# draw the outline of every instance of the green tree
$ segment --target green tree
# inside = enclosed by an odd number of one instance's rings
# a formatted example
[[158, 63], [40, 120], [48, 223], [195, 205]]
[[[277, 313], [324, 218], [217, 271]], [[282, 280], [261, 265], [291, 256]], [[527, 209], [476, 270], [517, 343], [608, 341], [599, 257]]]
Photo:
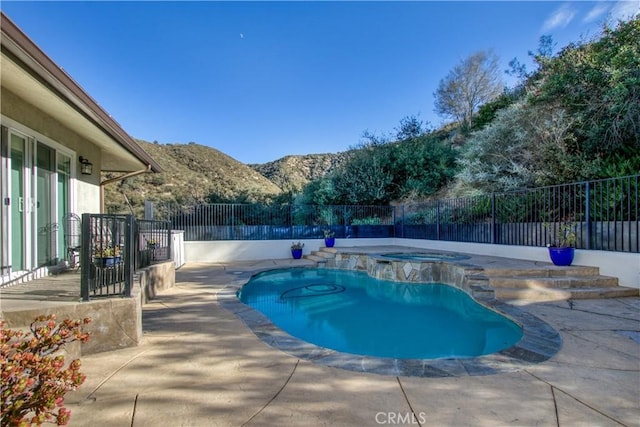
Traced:
[[502, 94], [493, 100], [481, 106], [475, 116], [473, 124], [472, 130], [478, 130], [490, 123], [495, 119], [497, 112], [513, 104], [521, 96], [521, 91], [517, 90], [505, 90]]
[[400, 142], [392, 147], [392, 152], [388, 154], [390, 160], [393, 179], [390, 194], [391, 200], [416, 199], [430, 196], [447, 183], [455, 175], [456, 165], [456, 150], [436, 137], [429, 135], [424, 135]]
[[565, 110], [544, 106], [531, 106], [522, 100], [496, 113], [496, 119], [481, 130], [472, 134], [459, 161], [461, 169], [457, 176], [459, 193], [466, 194], [488, 193], [495, 191], [506, 191], [531, 186], [553, 184], [583, 179], [592, 173], [591, 160], [585, 156], [572, 150], [575, 143], [575, 138], [571, 130], [573, 123], [572, 117]]
[[392, 183], [393, 177], [389, 167], [389, 158], [384, 154], [388, 151], [388, 147], [369, 146], [355, 151], [347, 162], [333, 177], [333, 183], [339, 204], [351, 204], [382, 205], [387, 204], [390, 200], [389, 187]]
[[414, 116], [409, 116], [401, 119], [399, 127], [395, 129], [398, 140], [392, 142], [388, 137], [365, 133], [359, 148], [353, 149], [348, 160], [331, 175], [307, 185], [300, 199], [303, 203], [322, 204], [358, 204], [383, 205], [395, 200], [428, 197], [444, 185], [454, 176], [456, 165], [455, 160], [456, 150], [443, 141], [443, 137], [426, 131], [426, 125]]
[[400, 120], [400, 125], [396, 129], [396, 137], [398, 141], [403, 141], [416, 138], [424, 135], [427, 131], [428, 124], [426, 124], [420, 120], [415, 116], [406, 116]]
[[615, 29], [605, 27], [601, 38], [593, 42], [582, 44], [571, 44], [562, 50], [557, 57], [546, 62], [542, 68], [539, 88], [532, 99], [535, 103], [552, 104], [564, 109], [575, 118], [572, 129], [576, 136], [576, 150], [593, 157], [606, 156], [630, 149], [640, 150], [640, 17], [626, 22], [620, 22]]

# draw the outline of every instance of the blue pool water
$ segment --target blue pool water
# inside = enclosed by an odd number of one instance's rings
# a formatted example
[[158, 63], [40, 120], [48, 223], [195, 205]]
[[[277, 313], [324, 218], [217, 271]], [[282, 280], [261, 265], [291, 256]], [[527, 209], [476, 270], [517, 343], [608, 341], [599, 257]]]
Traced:
[[303, 268], [271, 271], [255, 276], [239, 291], [238, 296], [242, 302], [265, 314], [276, 325], [293, 336], [316, 345], [347, 353], [381, 357], [428, 359], [450, 357], [472, 357], [492, 353], [512, 346], [522, 338], [522, 330], [516, 323], [476, 302], [464, 292], [450, 286], [441, 284], [413, 284], [377, 280], [362, 272], [327, 269], [308, 269]]

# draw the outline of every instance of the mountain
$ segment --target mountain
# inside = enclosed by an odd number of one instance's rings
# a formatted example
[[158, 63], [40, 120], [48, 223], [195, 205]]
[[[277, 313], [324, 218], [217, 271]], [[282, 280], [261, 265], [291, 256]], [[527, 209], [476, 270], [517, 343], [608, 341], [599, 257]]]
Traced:
[[[298, 191], [309, 181], [323, 176], [347, 158], [344, 153], [295, 156], [287, 156], [281, 159], [264, 164], [246, 165], [213, 148], [194, 143], [182, 144], [160, 144], [137, 140], [140, 146], [152, 156], [165, 172], [144, 174], [105, 186], [105, 211], [109, 213], [129, 213], [133, 210], [135, 215], [141, 218], [145, 200], [175, 203], [183, 206], [211, 202], [259, 202], [269, 200], [283, 193], [283, 191]], [[115, 178], [118, 174], [104, 173], [102, 179]]]
[[331, 154], [327, 153], [325, 154], [295, 155], [289, 155], [275, 161], [262, 164], [251, 164], [249, 166], [277, 185], [284, 191], [291, 191], [295, 192], [299, 191], [308, 183], [313, 180], [319, 179], [325, 176], [343, 163], [348, 157], [348, 153], [341, 153]]

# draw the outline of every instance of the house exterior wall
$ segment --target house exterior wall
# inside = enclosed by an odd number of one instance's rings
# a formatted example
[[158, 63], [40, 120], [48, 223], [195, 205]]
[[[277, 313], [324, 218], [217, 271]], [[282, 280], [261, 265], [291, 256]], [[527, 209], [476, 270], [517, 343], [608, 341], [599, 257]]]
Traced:
[[[53, 118], [32, 105], [25, 102], [10, 91], [3, 88], [1, 110], [2, 115], [9, 119], [9, 123], [2, 124], [34, 137], [43, 137], [46, 141], [53, 142], [66, 148], [73, 153], [73, 166], [76, 173], [71, 175], [75, 177], [75, 184], [72, 188], [72, 205], [76, 214], [100, 212], [100, 175], [101, 153], [99, 148]], [[78, 159], [79, 155], [88, 158], [94, 164], [93, 175], [83, 175], [78, 172]]]

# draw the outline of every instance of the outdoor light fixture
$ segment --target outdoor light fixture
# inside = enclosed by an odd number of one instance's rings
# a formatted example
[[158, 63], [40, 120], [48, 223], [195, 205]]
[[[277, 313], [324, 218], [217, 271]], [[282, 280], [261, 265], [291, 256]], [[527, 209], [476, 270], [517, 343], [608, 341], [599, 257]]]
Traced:
[[79, 158], [80, 166], [80, 170], [81, 174], [86, 175], [91, 175], [92, 173], [93, 164], [87, 159], [80, 156]]

